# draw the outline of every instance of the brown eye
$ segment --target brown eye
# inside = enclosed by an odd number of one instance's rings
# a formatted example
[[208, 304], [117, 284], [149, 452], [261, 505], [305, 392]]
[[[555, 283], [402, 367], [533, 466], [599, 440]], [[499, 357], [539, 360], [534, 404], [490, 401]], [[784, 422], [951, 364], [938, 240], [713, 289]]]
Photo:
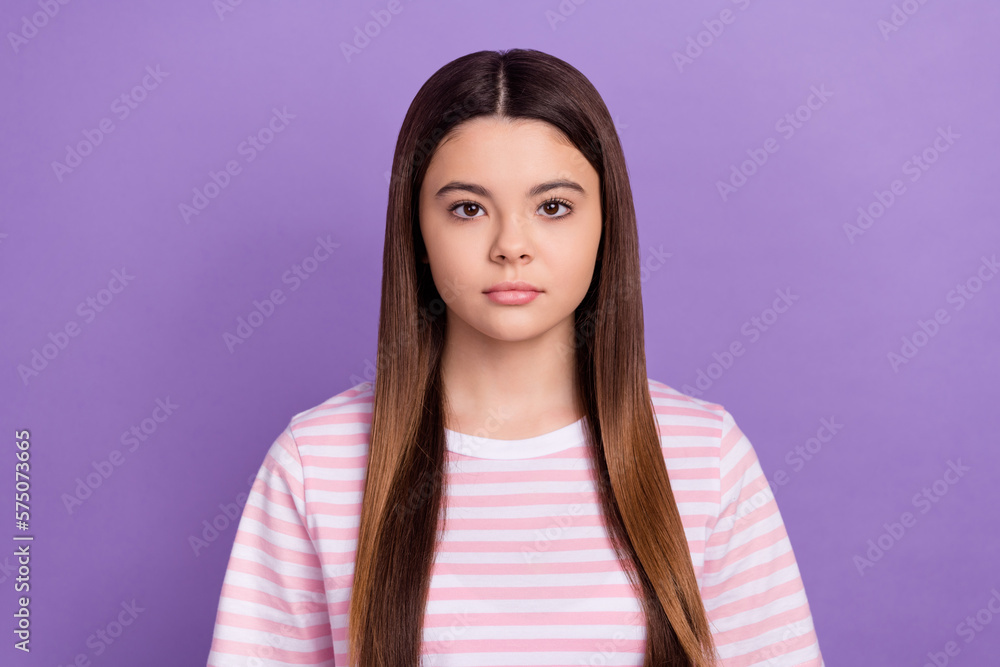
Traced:
[[450, 207], [449, 211], [453, 213], [457, 217], [464, 219], [468, 219], [476, 217], [482, 217], [476, 214], [482, 211], [482, 207], [474, 202], [464, 201], [466, 202], [459, 202]]
[[[545, 217], [548, 217], [556, 219], [566, 217], [572, 212], [572, 208], [569, 203], [558, 199], [554, 199], [543, 203], [539, 208]], [[559, 208], [560, 206], [565, 207], [568, 211], [562, 214], [558, 214]]]

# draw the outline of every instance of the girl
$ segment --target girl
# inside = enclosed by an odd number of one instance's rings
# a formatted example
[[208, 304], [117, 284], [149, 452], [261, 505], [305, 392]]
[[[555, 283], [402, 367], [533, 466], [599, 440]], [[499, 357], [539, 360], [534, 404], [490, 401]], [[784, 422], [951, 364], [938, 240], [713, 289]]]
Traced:
[[208, 665], [345, 665], [368, 667], [543, 665], [823, 665], [807, 599], [784, 524], [753, 449], [727, 410], [646, 377], [637, 226], [625, 161], [609, 112], [592, 84], [571, 65], [537, 50], [475, 52], [445, 65], [423, 85], [406, 114], [395, 150], [387, 216], [376, 376], [294, 416], [268, 452], [243, 511], [224, 581]]

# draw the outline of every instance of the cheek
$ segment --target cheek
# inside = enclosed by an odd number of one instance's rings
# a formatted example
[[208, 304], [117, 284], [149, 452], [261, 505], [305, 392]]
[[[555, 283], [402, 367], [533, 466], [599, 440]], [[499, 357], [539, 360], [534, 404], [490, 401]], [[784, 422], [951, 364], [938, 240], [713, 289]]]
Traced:
[[594, 263], [588, 262], [577, 263], [575, 274], [575, 286], [580, 294], [584, 294], [588, 288], [592, 279], [594, 270]]
[[446, 285], [466, 284], [469, 273], [469, 257], [470, 253], [453, 243], [443, 242], [435, 245], [429, 251], [429, 256], [431, 272], [439, 291]]
[[596, 259], [599, 242], [599, 236], [589, 234], [576, 236], [564, 243], [560, 255], [560, 262], [570, 275], [579, 276], [585, 276], [591, 274]]

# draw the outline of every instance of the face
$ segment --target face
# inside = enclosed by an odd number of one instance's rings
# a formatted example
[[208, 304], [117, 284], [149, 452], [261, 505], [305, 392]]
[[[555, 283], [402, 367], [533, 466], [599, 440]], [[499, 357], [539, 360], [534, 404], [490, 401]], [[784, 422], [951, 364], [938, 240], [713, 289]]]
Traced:
[[[456, 127], [438, 147], [429, 164], [419, 195], [419, 224], [435, 286], [446, 304], [449, 337], [457, 326], [469, 333], [507, 342], [529, 340], [557, 329], [572, 337], [573, 313], [585, 296], [593, 275], [602, 228], [599, 175], [586, 159], [554, 126], [538, 120], [500, 120], [493, 117], [477, 117]], [[528, 285], [502, 285], [521, 282]]]

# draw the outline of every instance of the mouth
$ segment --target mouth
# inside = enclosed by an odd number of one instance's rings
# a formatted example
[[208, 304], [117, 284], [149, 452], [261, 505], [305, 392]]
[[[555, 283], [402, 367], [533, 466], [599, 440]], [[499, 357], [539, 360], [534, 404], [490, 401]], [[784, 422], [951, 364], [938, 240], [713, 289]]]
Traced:
[[502, 282], [494, 285], [484, 292], [492, 302], [501, 305], [521, 305], [529, 303], [538, 297], [543, 292], [540, 289], [524, 281], [518, 281], [514, 282]]
[[540, 292], [542, 291], [530, 283], [523, 281], [509, 282], [505, 281], [494, 285], [483, 293], [510, 292]]

